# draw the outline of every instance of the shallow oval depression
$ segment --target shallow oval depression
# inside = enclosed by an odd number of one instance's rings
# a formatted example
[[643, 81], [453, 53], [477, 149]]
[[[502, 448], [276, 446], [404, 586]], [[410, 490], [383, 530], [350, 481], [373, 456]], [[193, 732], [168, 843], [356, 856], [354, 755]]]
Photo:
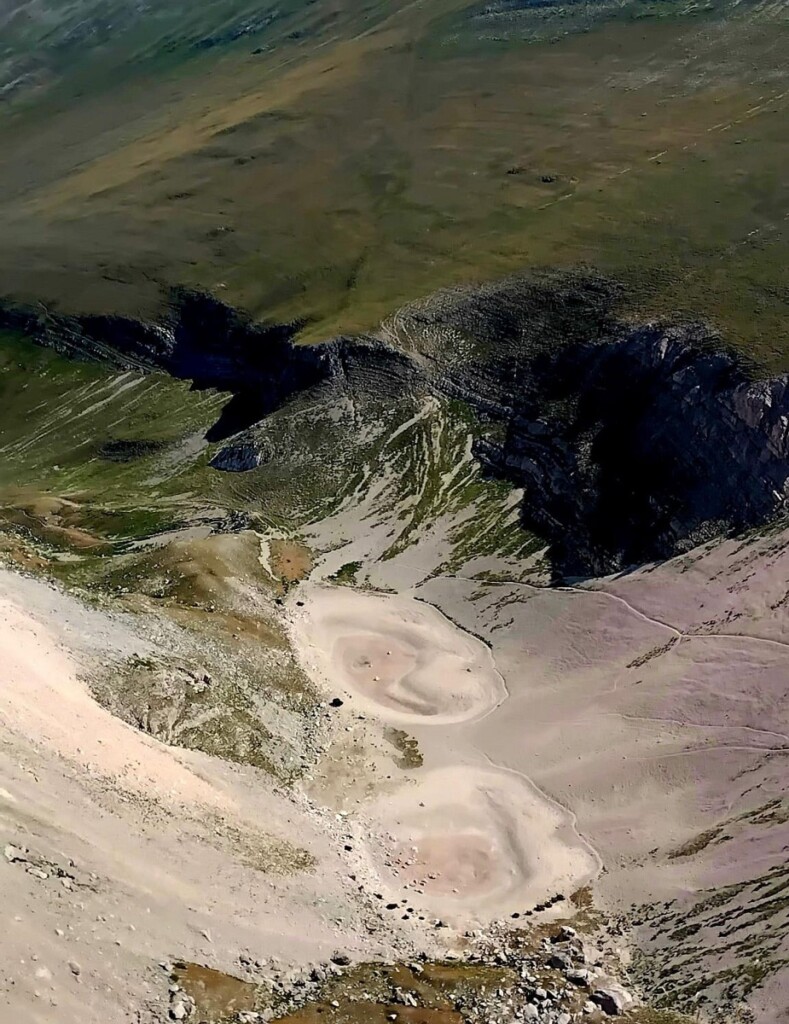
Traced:
[[371, 810], [373, 817], [392, 843], [386, 864], [377, 865], [380, 877], [390, 876], [389, 898], [416, 907], [423, 907], [452, 923], [466, 925], [471, 921], [483, 923], [515, 913], [522, 915], [555, 892], [567, 895], [590, 880], [599, 867], [596, 855], [574, 831], [571, 814], [552, 802], [522, 776], [504, 769], [474, 765], [458, 765], [424, 772], [414, 784], [378, 800]]
[[340, 686], [356, 705], [391, 723], [448, 725], [479, 718], [498, 705], [508, 694], [487, 647], [480, 641], [458, 629], [436, 609], [407, 596], [363, 593], [339, 587], [304, 585], [300, 590], [301, 605], [296, 608], [293, 619], [293, 635], [305, 666], [334, 691]]
[[[576, 832], [572, 815], [547, 797], [522, 774], [479, 762], [479, 753], [471, 747], [463, 758], [461, 740], [454, 734], [451, 748], [460, 755], [458, 764], [419, 771], [394, 792], [381, 797], [365, 808], [365, 817], [377, 841], [362, 844], [374, 884], [388, 895], [388, 909], [410, 920], [436, 916], [458, 928], [526, 913], [556, 893], [567, 895], [590, 880], [600, 868], [596, 854]], [[433, 607], [403, 595], [383, 595], [315, 584], [303, 584], [293, 613], [292, 637], [305, 669], [333, 693], [342, 692], [356, 709], [362, 709], [389, 723], [431, 727], [431, 736], [441, 739], [440, 727], [480, 719], [503, 702], [508, 693], [487, 646], [456, 626]]]

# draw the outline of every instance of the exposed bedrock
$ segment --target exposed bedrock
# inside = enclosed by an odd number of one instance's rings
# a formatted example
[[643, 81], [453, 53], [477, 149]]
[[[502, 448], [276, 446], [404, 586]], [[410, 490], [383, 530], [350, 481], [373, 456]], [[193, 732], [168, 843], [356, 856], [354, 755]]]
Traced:
[[553, 542], [553, 565], [563, 575], [588, 575], [613, 571], [639, 562], [671, 556], [717, 534], [737, 532], [767, 521], [785, 508], [789, 494], [789, 383], [786, 378], [753, 381], [733, 355], [708, 350], [705, 337], [687, 327], [637, 329], [605, 342], [569, 347], [523, 369], [531, 377], [530, 388], [515, 387], [502, 441], [479, 440], [476, 454], [497, 472], [526, 488], [524, 519]]
[[[158, 323], [117, 316], [65, 316], [0, 302], [0, 328], [15, 329], [64, 354], [103, 361], [117, 368], [149, 372], [158, 369], [180, 379], [192, 380], [196, 388], [213, 388], [230, 392], [232, 397], [206, 436], [211, 442], [228, 438], [257, 422], [295, 396], [336, 378], [358, 385], [357, 376], [374, 366], [379, 388], [389, 379], [405, 387], [414, 371], [410, 360], [388, 345], [374, 339], [334, 339], [321, 345], [305, 346], [292, 342], [301, 324], [262, 324], [206, 294], [179, 289], [173, 292], [169, 316]], [[229, 468], [255, 468], [255, 458], [241, 458]]]
[[[481, 427], [474, 451], [489, 470], [524, 488], [523, 521], [548, 540], [557, 577], [594, 575], [673, 555], [717, 534], [737, 532], [766, 522], [786, 510], [789, 493], [789, 378], [758, 380], [741, 358], [725, 350], [709, 330], [696, 324], [626, 325], [612, 313], [618, 288], [592, 276], [546, 274], [442, 293], [397, 313], [375, 337], [341, 338], [310, 347], [293, 343], [299, 325], [261, 325], [208, 296], [182, 291], [175, 293], [169, 318], [157, 324], [116, 317], [61, 317], [11, 306], [0, 307], [0, 327], [14, 327], [62, 351], [105, 360], [117, 366], [146, 370], [160, 369], [201, 386], [228, 390], [233, 396], [207, 437], [212, 440], [234, 439], [214, 457], [213, 466], [234, 472], [256, 469], [268, 460], [248, 428], [297, 395], [325, 394], [328, 388], [358, 400], [357, 417], [408, 392], [429, 390], [463, 400], [477, 411]], [[347, 445], [359, 444], [355, 429]]]
[[444, 293], [399, 316], [389, 327], [398, 337], [425, 339], [421, 354], [432, 363], [436, 387], [473, 405], [485, 427], [473, 450], [490, 470], [524, 489], [523, 522], [550, 542], [553, 567], [558, 577], [604, 574], [686, 551], [708, 537], [737, 532], [766, 522], [786, 510], [789, 493], [789, 377], [759, 380], [743, 358], [726, 349], [709, 329], [696, 323], [629, 325], [611, 315], [617, 289], [598, 278], [545, 276], [541, 278], [513, 279], [477, 290]]

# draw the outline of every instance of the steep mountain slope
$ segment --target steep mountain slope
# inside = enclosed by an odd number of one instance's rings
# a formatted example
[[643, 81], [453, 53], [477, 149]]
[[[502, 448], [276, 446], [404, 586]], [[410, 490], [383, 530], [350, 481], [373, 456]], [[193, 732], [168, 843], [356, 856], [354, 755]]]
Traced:
[[787, 999], [787, 505], [789, 501], [789, 351], [786, 316], [789, 20], [785, 1], [566, 0], [214, 0], [0, 0], [0, 652], [6, 671], [1, 700], [0, 891], [10, 924], [0, 1002], [10, 1019], [146, 1022], [490, 1024], [494, 1021], [785, 1024]]
[[[204, 435], [203, 444], [229, 442], [211, 453], [209, 468], [251, 475], [242, 485], [294, 510], [293, 472], [299, 448], [315, 472], [332, 474], [342, 495], [387, 475], [391, 431], [402, 434], [413, 418], [447, 421], [457, 464], [446, 469], [454, 475], [470, 457], [524, 492], [521, 510], [524, 524], [549, 543], [548, 558], [556, 577], [600, 575], [688, 550], [705, 539], [763, 525], [787, 511], [789, 504], [789, 394], [786, 377], [756, 380], [754, 367], [731, 352], [707, 328], [682, 323], [628, 324], [613, 315], [619, 290], [604, 279], [555, 275], [513, 278], [485, 288], [443, 292], [397, 314], [383, 325], [377, 337], [344, 338], [313, 346], [294, 344], [295, 326], [259, 325], [205, 295], [184, 293], [174, 297], [171, 316], [157, 322], [105, 316], [65, 317], [12, 307], [0, 312], [4, 324], [63, 352], [107, 360], [126, 370], [163, 370], [202, 389], [220, 388], [233, 395]], [[429, 519], [441, 513], [438, 450], [423, 486], [438, 487]], [[501, 542], [518, 544], [519, 529], [511, 525]], [[119, 440], [107, 437], [103, 449], [111, 459]], [[147, 437], [138, 454], [155, 451], [156, 440]], [[295, 420], [301, 443], [293, 437], [287, 421]], [[304, 446], [304, 420], [310, 420], [310, 441]]]
[[[253, 6], [228, 2], [187, 8], [170, 0], [158, 5], [42, 3], [10, 6], [4, 36], [7, 95], [0, 112], [0, 212], [3, 233], [2, 292], [75, 312], [154, 312], [172, 285], [198, 285], [268, 319], [309, 321], [302, 334], [314, 340], [373, 326], [393, 309], [452, 281], [491, 278], [527, 265], [587, 263], [627, 280], [627, 303], [653, 315], [678, 309], [716, 321], [731, 338], [780, 368], [787, 366], [779, 326], [785, 296], [779, 268], [785, 263], [786, 23], [784, 4], [718, 3], [699, 8], [670, 4], [469, 5], [462, 0], [366, 5], [330, 2]], [[34, 51], [39, 70], [19, 69]]]

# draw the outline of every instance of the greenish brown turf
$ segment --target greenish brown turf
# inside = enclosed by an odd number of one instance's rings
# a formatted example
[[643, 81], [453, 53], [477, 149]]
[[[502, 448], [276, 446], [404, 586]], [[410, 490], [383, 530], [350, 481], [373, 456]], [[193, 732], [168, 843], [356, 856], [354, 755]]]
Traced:
[[[789, 367], [789, 347], [785, 339], [787, 236], [787, 80], [789, 30], [780, 9], [718, 3], [691, 15], [677, 5], [630, 4], [620, 9], [567, 5], [539, 24], [529, 12], [499, 33], [463, 1], [359, 5], [293, 4], [288, 15], [261, 34], [204, 49], [194, 44], [217, 26], [188, 22], [169, 51], [177, 5], [167, 4], [169, 36], [151, 20], [120, 36], [120, 70], [113, 75], [99, 47], [75, 72], [59, 71], [58, 87], [25, 92], [0, 111], [0, 226], [4, 240], [0, 271], [4, 293], [69, 309], [152, 313], [162, 301], [162, 285], [198, 284], [262, 317], [309, 319], [305, 340], [371, 327], [400, 305], [447, 283], [491, 278], [526, 266], [589, 266], [613, 274], [627, 285], [626, 311], [649, 316], [678, 312], [708, 319], [772, 370]], [[218, 24], [236, 25], [243, 6], [222, 3], [214, 14]], [[255, 41], [272, 48], [253, 55]]]

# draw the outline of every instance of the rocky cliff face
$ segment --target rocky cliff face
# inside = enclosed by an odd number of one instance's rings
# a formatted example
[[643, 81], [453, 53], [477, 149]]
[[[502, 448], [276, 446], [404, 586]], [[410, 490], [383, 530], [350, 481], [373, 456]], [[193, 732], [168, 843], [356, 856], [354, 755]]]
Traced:
[[303, 346], [293, 343], [300, 324], [257, 324], [247, 315], [201, 293], [179, 290], [173, 294], [168, 318], [161, 322], [147, 322], [119, 316], [68, 317], [11, 305], [0, 305], [0, 327], [20, 331], [42, 344], [69, 355], [100, 360], [118, 368], [149, 372], [158, 369], [180, 379], [192, 380], [197, 389], [215, 388], [233, 396], [208, 434], [208, 441], [221, 441], [254, 424], [295, 396], [327, 382], [355, 375], [369, 365], [377, 368], [382, 380], [408, 373], [412, 363], [393, 348], [373, 339], [335, 339], [322, 345]]
[[556, 576], [584, 576], [611, 572], [687, 550], [707, 537], [754, 527], [785, 511], [789, 502], [789, 380], [754, 380], [747, 367], [699, 325], [624, 325], [611, 314], [616, 289], [595, 279], [545, 277], [513, 280], [483, 288], [444, 293], [398, 314], [376, 338], [338, 339], [314, 347], [293, 344], [297, 325], [259, 325], [208, 296], [178, 293], [168, 322], [153, 325], [114, 317], [58, 318], [7, 308], [0, 320], [60, 349], [143, 370], [156, 368], [233, 394], [208, 440], [234, 439], [213, 460], [216, 468], [241, 472], [258, 467], [266, 458], [248, 428], [297, 395], [375, 396], [377, 402], [420, 390], [460, 398], [477, 412], [481, 428], [473, 450], [490, 471], [525, 489], [522, 513], [525, 524], [549, 540]]
[[476, 450], [492, 469], [525, 487], [524, 519], [553, 541], [554, 565], [562, 575], [604, 574], [644, 561], [669, 557], [715, 535], [734, 533], [765, 522], [785, 508], [789, 497], [789, 382], [785, 379], [752, 382], [733, 355], [709, 350], [709, 340], [692, 328], [643, 328], [593, 344], [572, 346], [523, 370], [531, 376], [530, 388], [515, 388], [504, 439], [498, 443], [482, 440]]

